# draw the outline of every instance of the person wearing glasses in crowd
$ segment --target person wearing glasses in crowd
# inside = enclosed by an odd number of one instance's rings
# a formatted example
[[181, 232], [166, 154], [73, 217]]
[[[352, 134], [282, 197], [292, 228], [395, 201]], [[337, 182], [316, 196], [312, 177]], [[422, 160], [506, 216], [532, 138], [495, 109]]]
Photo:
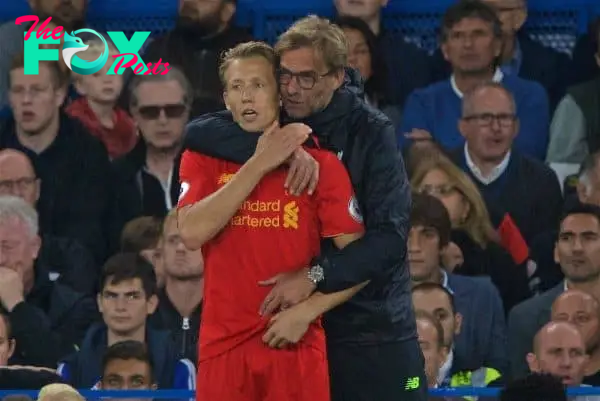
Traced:
[[131, 152], [113, 162], [117, 183], [117, 207], [112, 234], [114, 238], [119, 238], [122, 229], [127, 222], [137, 217], [144, 216], [164, 217], [176, 205], [180, 190], [179, 181], [179, 162], [181, 145], [185, 126], [188, 121], [192, 98], [190, 84], [181, 70], [173, 66], [167, 75], [135, 75], [130, 85], [130, 110], [136, 125], [139, 129], [140, 137], [137, 144]]

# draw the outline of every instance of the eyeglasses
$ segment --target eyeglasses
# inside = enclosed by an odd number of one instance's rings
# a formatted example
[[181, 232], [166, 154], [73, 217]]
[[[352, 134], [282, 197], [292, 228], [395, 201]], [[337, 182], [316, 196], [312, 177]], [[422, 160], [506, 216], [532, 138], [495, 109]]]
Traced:
[[187, 108], [185, 104], [168, 104], [166, 105], [148, 105], [139, 107], [138, 110], [139, 113], [142, 118], [148, 120], [155, 120], [159, 118], [161, 114], [161, 111], [164, 111], [166, 117], [172, 119], [176, 118], [180, 118], [185, 112]]
[[37, 178], [33, 177], [27, 177], [14, 180], [6, 180], [0, 181], [0, 193], [12, 192], [15, 189], [24, 190], [36, 182]]
[[331, 74], [334, 71], [330, 71], [322, 75], [314, 71], [307, 71], [295, 73], [284, 68], [279, 68], [278, 73], [278, 77], [280, 85], [288, 85], [294, 78], [300, 88], [305, 90], [309, 90], [313, 88], [319, 80]]
[[493, 121], [497, 121], [501, 127], [511, 127], [514, 123], [517, 118], [515, 114], [505, 113], [496, 114], [490, 113], [483, 113], [481, 114], [475, 114], [468, 116], [463, 117], [463, 120], [468, 121], [473, 121], [477, 122], [480, 126], [485, 127], [492, 125]]

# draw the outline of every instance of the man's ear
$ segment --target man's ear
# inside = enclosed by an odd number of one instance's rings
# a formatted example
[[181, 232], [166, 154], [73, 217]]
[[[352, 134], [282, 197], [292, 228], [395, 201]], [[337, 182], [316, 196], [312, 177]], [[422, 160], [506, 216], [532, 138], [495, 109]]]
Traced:
[[157, 296], [156, 295], [152, 295], [147, 301], [147, 313], [148, 315], [152, 315], [156, 310], [158, 306], [159, 302], [159, 300]]
[[454, 335], [456, 336], [460, 334], [462, 328], [463, 318], [462, 314], [458, 313], [455, 313], [455, 331]]
[[536, 357], [535, 354], [530, 352], [526, 356], [526, 360], [529, 368], [532, 373], [539, 373], [541, 369], [540, 370], [539, 362]]
[[228, 95], [227, 91], [224, 91], [222, 97], [223, 95], [223, 100], [227, 110], [231, 111], [230, 104], [229, 106], [228, 99]]

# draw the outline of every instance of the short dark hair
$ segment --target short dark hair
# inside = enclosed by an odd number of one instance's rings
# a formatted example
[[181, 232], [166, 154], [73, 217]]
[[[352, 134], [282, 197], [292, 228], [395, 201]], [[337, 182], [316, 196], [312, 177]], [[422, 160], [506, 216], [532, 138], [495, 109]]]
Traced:
[[424, 282], [419, 284], [412, 287], [411, 294], [419, 291], [424, 292], [429, 292], [438, 290], [441, 291], [447, 295], [451, 308], [452, 313], [456, 313], [455, 302], [453, 293], [447, 288], [442, 285], [437, 283], [428, 282]]
[[147, 260], [137, 253], [129, 252], [123, 252], [113, 255], [104, 265], [101, 273], [100, 282], [100, 291], [102, 292], [107, 284], [118, 284], [127, 280], [140, 279], [147, 299], [156, 294], [157, 290], [157, 281], [153, 266]]
[[451, 221], [446, 207], [436, 198], [430, 195], [421, 193], [413, 193], [412, 198], [412, 206], [410, 218], [410, 222], [411, 226], [421, 226], [435, 229], [439, 237], [440, 247], [445, 247], [450, 242], [451, 228]]
[[563, 223], [565, 219], [572, 215], [579, 214], [591, 215], [591, 216], [595, 217], [600, 225], [600, 207], [590, 204], [586, 204], [579, 202], [575, 202], [568, 206], [563, 213], [560, 219], [559, 230]]
[[565, 387], [560, 379], [549, 374], [533, 373], [523, 378], [518, 379], [508, 383], [505, 388], [501, 390], [499, 397], [499, 401], [567, 401], [567, 397]]
[[464, 19], [469, 18], [478, 18], [492, 25], [492, 29], [494, 36], [498, 39], [502, 37], [502, 24], [493, 8], [479, 0], [460, 0], [446, 10], [442, 19], [441, 28], [441, 42], [445, 42], [448, 38], [448, 35], [452, 28]]
[[146, 249], [152, 249], [157, 247], [162, 237], [162, 219], [154, 216], [143, 216], [134, 219], [128, 222], [123, 229], [121, 235], [121, 252], [140, 252]]
[[421, 310], [415, 310], [415, 316], [416, 320], [424, 320], [431, 324], [435, 328], [437, 336], [437, 340], [436, 343], [439, 349], [445, 346], [444, 339], [444, 330], [441, 322], [428, 312]]
[[[40, 60], [39, 65], [43, 65], [47, 67], [50, 72], [55, 88], [62, 88], [66, 86], [68, 82], [68, 75], [61, 69], [58, 61]], [[24, 69], [25, 63], [25, 55], [24, 50], [15, 56], [12, 61], [10, 67], [9, 71], [13, 72], [11, 71], [18, 69]]]
[[102, 377], [103, 379], [107, 367], [113, 360], [137, 360], [148, 364], [153, 380], [154, 380], [153, 372], [154, 370], [153, 363], [146, 345], [141, 342], [133, 340], [127, 340], [125, 341], [117, 342], [109, 347], [103, 355], [102, 364]]

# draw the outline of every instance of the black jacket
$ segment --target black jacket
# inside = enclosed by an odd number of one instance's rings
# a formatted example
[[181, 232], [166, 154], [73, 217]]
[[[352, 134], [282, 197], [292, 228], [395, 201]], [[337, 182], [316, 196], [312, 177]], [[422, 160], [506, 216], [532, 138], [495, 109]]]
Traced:
[[95, 260], [89, 250], [77, 241], [69, 238], [62, 238], [49, 235], [44, 235], [42, 239], [42, 244], [37, 261], [48, 269], [52, 281], [56, 281], [70, 287], [76, 291], [93, 296], [97, 293], [96, 288], [99, 275], [99, 265]]
[[[354, 83], [360, 81], [354, 71], [348, 71], [346, 84], [336, 92], [330, 104], [322, 111], [302, 121], [313, 128], [322, 147], [338, 154], [348, 170], [366, 226], [366, 236], [338, 252], [329, 241], [324, 242], [320, 263], [325, 271], [325, 278], [317, 288], [324, 293], [337, 292], [371, 279], [370, 284], [349, 301], [329, 312], [324, 320], [329, 342], [350, 342], [371, 343], [403, 340], [415, 337], [415, 324], [410, 291], [409, 274], [406, 259], [406, 248], [410, 209], [410, 190], [401, 156], [396, 151], [394, 128], [389, 120], [380, 112], [368, 106], [359, 99], [360, 91]], [[234, 123], [229, 113], [221, 112], [197, 120], [188, 125], [185, 148], [243, 164], [254, 152], [259, 137], [246, 133]]]
[[[141, 216], [150, 216], [165, 217], [169, 210], [165, 202], [165, 197], [162, 185], [156, 177], [144, 171], [147, 148], [145, 141], [141, 137], [135, 147], [127, 154], [113, 161], [112, 166], [113, 181], [115, 185], [115, 194], [111, 220], [111, 248], [114, 250], [119, 240], [122, 228], [128, 221]], [[170, 192], [172, 204], [176, 205], [179, 194], [179, 159], [177, 158], [174, 163]]]
[[33, 288], [22, 303], [18, 304], [9, 314], [14, 337], [17, 345], [13, 356], [10, 360], [10, 364], [40, 366], [55, 368], [60, 358], [71, 353], [83, 338], [87, 329], [99, 317], [94, 299], [77, 292], [59, 283], [51, 282], [48, 277], [48, 270], [39, 264], [35, 266], [36, 280]]
[[198, 342], [200, 325], [202, 308], [202, 303], [196, 308], [191, 316], [185, 318], [181, 316], [172, 304], [164, 288], [158, 294], [159, 300], [159, 304], [154, 314], [149, 317], [148, 324], [153, 328], [159, 330], [167, 330], [171, 332], [175, 346], [178, 358], [187, 358], [196, 365], [198, 360]]
[[106, 253], [106, 219], [109, 210], [111, 194], [109, 185], [110, 167], [107, 151], [103, 144], [89, 133], [79, 122], [62, 114], [58, 136], [48, 148], [38, 155], [20, 144], [16, 135], [14, 119], [10, 118], [0, 122], [0, 149], [9, 148], [21, 151], [29, 156], [41, 181], [41, 192], [37, 207], [39, 213], [41, 233], [76, 239], [89, 248], [100, 263], [104, 260]]
[[[79, 351], [63, 359], [59, 365], [58, 372], [69, 384], [78, 389], [87, 389], [96, 386], [102, 375], [102, 359], [108, 347], [108, 333], [106, 325], [100, 323], [91, 327], [87, 333]], [[153, 367], [153, 373], [156, 383], [160, 389], [185, 389], [194, 370], [189, 361], [186, 363], [178, 358], [172, 344], [169, 332], [165, 331], [147, 330], [146, 341]]]

